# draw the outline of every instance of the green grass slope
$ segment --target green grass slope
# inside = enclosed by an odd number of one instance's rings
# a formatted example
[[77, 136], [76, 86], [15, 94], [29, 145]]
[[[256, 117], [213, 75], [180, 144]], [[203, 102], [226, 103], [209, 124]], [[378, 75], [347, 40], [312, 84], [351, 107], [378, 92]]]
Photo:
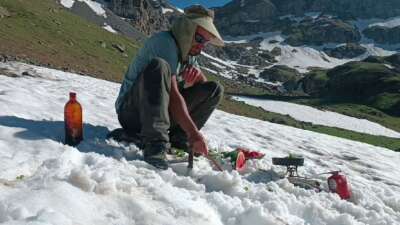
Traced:
[[[71, 13], [66, 10], [54, 0], [0, 0], [0, 6], [3, 10], [8, 12], [8, 16], [0, 17], [0, 54], [10, 56], [31, 63], [49, 66], [55, 68], [89, 74], [103, 79], [115, 81], [120, 81], [130, 61], [137, 51], [139, 44], [120, 35], [111, 33]], [[124, 51], [118, 50], [117, 45], [121, 47]]]

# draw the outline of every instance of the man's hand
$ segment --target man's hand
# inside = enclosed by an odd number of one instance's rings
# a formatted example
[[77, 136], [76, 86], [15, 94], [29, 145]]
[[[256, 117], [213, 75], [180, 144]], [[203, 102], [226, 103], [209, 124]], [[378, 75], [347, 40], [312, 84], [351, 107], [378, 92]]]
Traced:
[[199, 131], [193, 135], [188, 137], [189, 144], [194, 152], [194, 153], [198, 153], [207, 156], [208, 154], [208, 148], [204, 138], [202, 134]]
[[183, 70], [182, 75], [182, 76], [185, 81], [186, 85], [190, 87], [191, 86], [198, 82], [205, 82], [206, 80], [201, 70], [193, 66], [189, 65]]

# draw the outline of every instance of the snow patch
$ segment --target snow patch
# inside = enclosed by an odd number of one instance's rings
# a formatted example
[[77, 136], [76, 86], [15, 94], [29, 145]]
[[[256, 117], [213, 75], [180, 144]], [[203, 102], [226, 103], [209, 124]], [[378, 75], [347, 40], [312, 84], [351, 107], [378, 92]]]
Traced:
[[260, 107], [268, 111], [290, 116], [297, 120], [306, 122], [310, 122], [316, 124], [345, 129], [375, 135], [380, 135], [389, 137], [400, 138], [400, 133], [384, 127], [379, 124], [365, 120], [343, 115], [338, 113], [328, 111], [324, 111], [313, 108], [309, 106], [302, 105], [286, 102], [280, 101], [264, 100], [245, 97], [235, 96], [234, 99], [239, 101], [243, 101], [248, 104]]
[[71, 8], [73, 5], [75, 1], [76, 0], [60, 0], [60, 2], [63, 6], [67, 8]]
[[112, 33], [119, 33], [113, 29], [110, 25], [104, 24], [103, 28], [108, 31]]
[[75, 1], [78, 1], [86, 3], [97, 15], [102, 16], [105, 18], [107, 17], [106, 13], [103, 7], [103, 5], [95, 1], [91, 0], [60, 0], [60, 2], [64, 7], [69, 8], [73, 7]]
[[173, 13], [174, 12], [173, 9], [161, 7], [163, 15], [164, 14], [169, 13], [169, 12]]
[[379, 26], [385, 27], [392, 28], [399, 26], [400, 26], [400, 17], [392, 17], [394, 18], [390, 18], [386, 20], [384, 20], [381, 22], [372, 23], [368, 25], [368, 27]]

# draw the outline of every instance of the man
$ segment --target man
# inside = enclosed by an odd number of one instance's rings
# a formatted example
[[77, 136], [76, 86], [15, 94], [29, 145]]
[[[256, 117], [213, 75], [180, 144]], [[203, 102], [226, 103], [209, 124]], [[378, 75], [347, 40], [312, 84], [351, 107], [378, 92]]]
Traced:
[[156, 167], [162, 169], [167, 169], [166, 152], [171, 146], [187, 150], [191, 149], [195, 153], [208, 155], [208, 147], [200, 130], [218, 104], [222, 97], [223, 89], [219, 83], [208, 81], [199, 68], [196, 57], [208, 43], [218, 46], [223, 46], [223, 41], [213, 23], [214, 12], [196, 4], [186, 9], [184, 15], [177, 19], [170, 31], [161, 32], [154, 35], [147, 40], [129, 67], [124, 79], [115, 105], [119, 121], [125, 133], [131, 136], [140, 136], [144, 149], [144, 160]]

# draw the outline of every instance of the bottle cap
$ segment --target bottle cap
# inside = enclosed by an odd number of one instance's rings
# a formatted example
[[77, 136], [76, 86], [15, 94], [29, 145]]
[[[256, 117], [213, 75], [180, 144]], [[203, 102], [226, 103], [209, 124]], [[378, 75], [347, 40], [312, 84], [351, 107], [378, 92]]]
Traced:
[[76, 97], [76, 93], [74, 92], [70, 92], [69, 94], [70, 98], [75, 98]]

